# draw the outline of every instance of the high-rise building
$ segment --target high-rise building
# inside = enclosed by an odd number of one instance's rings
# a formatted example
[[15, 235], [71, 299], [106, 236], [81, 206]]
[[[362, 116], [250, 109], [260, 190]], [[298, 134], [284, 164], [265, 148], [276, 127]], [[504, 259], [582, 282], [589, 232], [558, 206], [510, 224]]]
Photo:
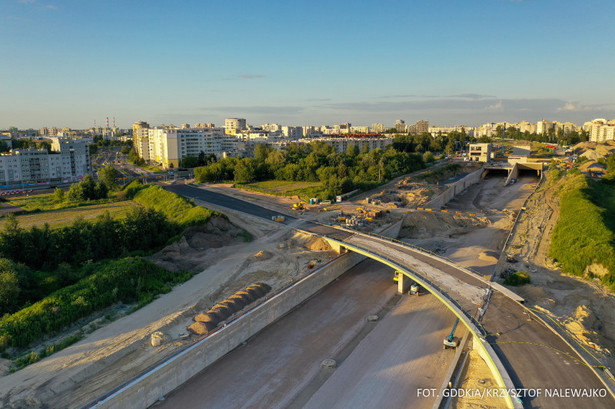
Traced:
[[246, 119], [240, 118], [228, 118], [226, 119], [225, 120], [225, 129], [229, 130], [231, 129], [238, 130], [247, 129]]
[[142, 121], [138, 121], [133, 124], [133, 145], [135, 150], [139, 157], [143, 158], [145, 160], [150, 160], [149, 149], [149, 135], [148, 131], [150, 127], [148, 123]]
[[216, 154], [221, 155], [224, 151], [233, 154], [233, 141], [237, 142], [238, 139], [233, 135], [225, 135], [224, 128], [186, 128], [164, 127], [156, 127], [148, 129], [148, 158], [143, 158], [161, 165], [166, 168], [175, 168], [180, 166], [182, 159], [188, 156], [198, 157], [201, 152], [207, 155], [212, 154]]
[[416, 132], [419, 133], [424, 133], [428, 132], [429, 128], [429, 121], [424, 120], [420, 120], [416, 122]]
[[87, 174], [91, 174], [91, 164], [89, 152], [89, 141], [52, 137], [51, 153], [44, 149], [37, 149], [33, 148], [13, 151], [0, 155], [0, 183], [6, 184], [30, 181], [39, 182], [62, 181], [72, 181], [81, 179]]

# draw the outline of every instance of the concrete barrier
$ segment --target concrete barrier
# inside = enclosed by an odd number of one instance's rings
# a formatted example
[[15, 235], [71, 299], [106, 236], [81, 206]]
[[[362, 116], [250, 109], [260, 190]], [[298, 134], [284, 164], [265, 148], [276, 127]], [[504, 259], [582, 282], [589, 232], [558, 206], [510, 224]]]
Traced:
[[438, 209], [444, 206], [456, 196], [462, 192], [468, 187], [480, 181], [483, 170], [481, 167], [481, 169], [474, 171], [457, 181], [447, 186], [447, 189], [442, 193], [429, 201], [424, 207]]
[[355, 253], [347, 253], [338, 257], [267, 301], [226, 326], [140, 376], [105, 398], [87, 407], [96, 408], [147, 408], [211, 364], [290, 311], [296, 306], [309, 298], [362, 260], [365, 256]]

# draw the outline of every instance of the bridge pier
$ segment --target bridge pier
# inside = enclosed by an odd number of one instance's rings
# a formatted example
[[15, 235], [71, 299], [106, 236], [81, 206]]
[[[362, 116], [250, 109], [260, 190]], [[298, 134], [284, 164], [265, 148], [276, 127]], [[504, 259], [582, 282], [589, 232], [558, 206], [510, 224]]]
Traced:
[[338, 242], [334, 241], [331, 241], [327, 240], [332, 249], [338, 254], [342, 254], [347, 252], [347, 248], [343, 246]]
[[398, 293], [402, 294], [406, 293], [409, 289], [411, 285], [411, 279], [401, 271], [396, 271], [396, 273], [398, 280]]

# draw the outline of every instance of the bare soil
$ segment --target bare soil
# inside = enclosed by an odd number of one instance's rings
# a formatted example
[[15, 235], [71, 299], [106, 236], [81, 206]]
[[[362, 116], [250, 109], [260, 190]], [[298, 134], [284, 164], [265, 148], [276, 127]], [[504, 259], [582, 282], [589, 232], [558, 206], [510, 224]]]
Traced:
[[[244, 243], [242, 230], [223, 219], [210, 221], [205, 227], [190, 229], [182, 239], [153, 256], [152, 260], [168, 268], [186, 268], [201, 272], [187, 282], [174, 288], [170, 293], [161, 296], [140, 310], [109, 323], [97, 318], [96, 330], [77, 343], [49, 357], [12, 374], [4, 374], [0, 378], [0, 407], [23, 408], [69, 408], [80, 407], [196, 340], [188, 332], [186, 327], [193, 323], [193, 317], [239, 290], [255, 282], [267, 283], [276, 291], [308, 273], [311, 266], [316, 267], [334, 257], [335, 253], [321, 240], [306, 235], [293, 233], [290, 227], [242, 215], [242, 221], [255, 239]], [[151, 347], [152, 334], [162, 341], [160, 346]], [[230, 221], [237, 221], [237, 215], [229, 215]], [[0, 360], [0, 369], [7, 361]]]

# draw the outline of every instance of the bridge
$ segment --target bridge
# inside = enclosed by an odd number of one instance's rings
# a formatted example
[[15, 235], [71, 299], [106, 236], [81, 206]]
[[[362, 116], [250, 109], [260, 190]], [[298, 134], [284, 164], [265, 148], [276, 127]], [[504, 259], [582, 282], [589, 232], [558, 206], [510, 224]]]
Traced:
[[[287, 216], [285, 223], [294, 225], [298, 229], [319, 235], [326, 239], [337, 252], [353, 251], [381, 262], [402, 273], [398, 282], [399, 291], [405, 291], [413, 279], [434, 295], [454, 313], [474, 335], [474, 345], [492, 371], [500, 388], [537, 390], [539, 394], [518, 400], [508, 396], [507, 406], [517, 408], [552, 407], [573, 409], [578, 407], [609, 408], [615, 407], [615, 396], [613, 392], [613, 379], [598, 360], [586, 362], [569, 343], [556, 333], [538, 317], [520, 303], [524, 300], [502, 286], [450, 261], [405, 243], [387, 238], [320, 224]], [[176, 185], [167, 188], [188, 197], [269, 219], [279, 213], [238, 199], [190, 186]], [[581, 396], [567, 399], [561, 398], [561, 394], [571, 390], [578, 391], [598, 391], [603, 397]], [[557, 392], [546, 397], [546, 389]]]

